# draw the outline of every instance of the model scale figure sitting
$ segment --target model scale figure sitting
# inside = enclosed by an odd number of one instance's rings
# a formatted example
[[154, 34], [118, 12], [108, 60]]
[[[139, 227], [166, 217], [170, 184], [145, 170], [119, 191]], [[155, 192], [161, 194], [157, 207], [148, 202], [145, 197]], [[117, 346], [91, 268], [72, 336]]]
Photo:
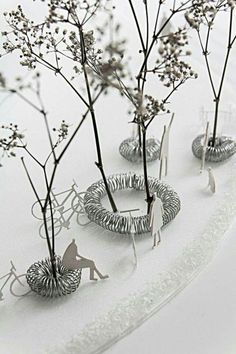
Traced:
[[93, 275], [97, 274], [100, 279], [105, 279], [109, 277], [108, 275], [102, 275], [97, 268], [93, 260], [92, 260], [85, 258], [78, 254], [78, 249], [74, 238], [72, 241], [65, 251], [62, 259], [62, 263], [65, 268], [69, 270], [81, 269], [88, 268], [90, 269], [90, 280], [99, 280]]

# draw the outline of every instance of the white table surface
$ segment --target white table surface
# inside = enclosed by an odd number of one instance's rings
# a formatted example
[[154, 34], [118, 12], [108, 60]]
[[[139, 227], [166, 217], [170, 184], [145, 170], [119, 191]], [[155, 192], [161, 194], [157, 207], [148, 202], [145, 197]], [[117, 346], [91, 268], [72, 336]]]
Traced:
[[[211, 110], [211, 97], [201, 56], [198, 51], [197, 43], [193, 37], [193, 66], [199, 74], [199, 80], [189, 83], [178, 93], [173, 101], [172, 108], [177, 112], [171, 135], [171, 149], [170, 172], [166, 180], [181, 196], [182, 210], [179, 216], [163, 231], [163, 242], [157, 250], [151, 252], [151, 240], [148, 236], [137, 242], [137, 249], [139, 262], [137, 271], [133, 271], [132, 249], [129, 240], [122, 239], [93, 225], [82, 229], [74, 223], [71, 229], [58, 238], [57, 247], [61, 253], [75, 235], [82, 253], [96, 260], [102, 270], [109, 273], [111, 280], [94, 285], [88, 282], [85, 274], [80, 291], [65, 300], [53, 304], [31, 297], [18, 302], [7, 294], [5, 302], [0, 304], [0, 352], [10, 354], [31, 354], [46, 353], [47, 348], [56, 345], [63, 346], [72, 335], [83, 329], [84, 325], [105, 312], [117, 302], [134, 290], [138, 291], [148, 281], [154, 280], [159, 271], [164, 271], [187, 244], [201, 234], [218, 205], [223, 202], [228, 178], [231, 174], [235, 159], [215, 167], [217, 186], [217, 194], [212, 196], [204, 190], [207, 180], [206, 175], [199, 177], [199, 162], [192, 155], [190, 147], [193, 139], [203, 128], [199, 118], [199, 112], [202, 106]], [[112, 354], [124, 353], [197, 354], [232, 354], [236, 352], [235, 332], [236, 328], [236, 288], [234, 283], [236, 270], [235, 259], [236, 253], [235, 222], [212, 263], [175, 298], [141, 326], [107, 351]], [[31, 263], [46, 256], [46, 246], [37, 235], [39, 224], [32, 219], [29, 211], [34, 199], [19, 162], [11, 160], [5, 162], [0, 176], [1, 190], [1, 200], [5, 202], [1, 214], [1, 235], [0, 264], [1, 274], [7, 273], [9, 260], [13, 259], [19, 271], [24, 272]], [[131, 165], [120, 157], [118, 153], [119, 143], [128, 136], [128, 129], [126, 112], [128, 105], [113, 93], [105, 102], [97, 104], [97, 112], [107, 175], [117, 172], [137, 171], [142, 173], [141, 167]], [[57, 191], [68, 189], [74, 177], [83, 191], [100, 177], [93, 162], [96, 158], [93, 144], [87, 144], [92, 138], [89, 119], [81, 130], [58, 174], [55, 184]], [[49, 108], [52, 127], [65, 118], [73, 124], [83, 111], [74, 96], [60, 81], [45, 72], [43, 82], [49, 90], [44, 92], [45, 100]], [[1, 122], [17, 121], [26, 128], [30, 143], [35, 151], [42, 155], [46, 150], [45, 139], [39, 117], [15, 97], [5, 102], [1, 109]], [[234, 110], [236, 79], [236, 63], [231, 58], [223, 99], [224, 107]], [[135, 49], [136, 42], [132, 40], [136, 34], [125, 3], [117, 4], [116, 13], [123, 24], [125, 33], [129, 33], [131, 51]], [[216, 74], [219, 67], [224, 36], [223, 23], [220, 23], [214, 43], [216, 54], [213, 59]], [[15, 65], [15, 58], [3, 58], [1, 62], [3, 69], [8, 75], [17, 74], [19, 67]], [[160, 137], [165, 120], [163, 118], [154, 122], [151, 134]], [[13, 7], [20, 1], [10, 0], [1, 0], [0, 13]], [[222, 132], [227, 132], [231, 135], [235, 135], [235, 124], [233, 119], [222, 127]], [[158, 162], [149, 166], [149, 175], [157, 176]], [[155, 84], [151, 82], [150, 90], [155, 91]], [[32, 169], [35, 178], [39, 182], [36, 170]], [[21, 3], [28, 7], [28, 0]], [[120, 203], [127, 203], [121, 197]], [[36, 2], [32, 11], [36, 12]]]

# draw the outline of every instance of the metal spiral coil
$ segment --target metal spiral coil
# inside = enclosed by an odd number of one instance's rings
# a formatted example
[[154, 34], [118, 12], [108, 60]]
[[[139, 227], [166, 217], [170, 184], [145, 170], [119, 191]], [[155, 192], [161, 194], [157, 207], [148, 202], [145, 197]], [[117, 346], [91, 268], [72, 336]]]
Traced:
[[[104, 228], [108, 230], [122, 234], [131, 234], [131, 225], [133, 226], [135, 234], [142, 234], [150, 231], [149, 220], [149, 215], [135, 216], [131, 217], [112, 212], [103, 207], [101, 200], [106, 194], [105, 186], [103, 180], [101, 180], [91, 185], [88, 189], [84, 197], [84, 204], [85, 210], [89, 219]], [[163, 223], [165, 225], [175, 218], [180, 209], [180, 200], [176, 192], [171, 187], [164, 183], [153, 177], [149, 177], [148, 179], [150, 191], [152, 193], [156, 192], [158, 198], [162, 200], [164, 210]], [[123, 173], [110, 176], [106, 179], [111, 192], [118, 190], [133, 189], [139, 191], [145, 190], [144, 176], [138, 176], [134, 173]]]
[[35, 263], [27, 270], [26, 278], [27, 282], [31, 289], [31, 290], [44, 297], [53, 298], [66, 295], [71, 293], [75, 291], [79, 286], [81, 278], [81, 269], [77, 270], [69, 270], [64, 267], [62, 263], [61, 257], [56, 256], [55, 261], [55, 266], [57, 275], [56, 279], [53, 277], [52, 266], [51, 262], [49, 258]]
[[[140, 148], [139, 144], [139, 140], [131, 137], [126, 139], [120, 144], [119, 151], [122, 156], [127, 160], [135, 163], [139, 163], [143, 161], [142, 152], [142, 147]], [[146, 154], [147, 162], [156, 161], [159, 157], [160, 145], [159, 141], [153, 138], [148, 138], [146, 142]]]
[[[213, 162], [219, 162], [224, 161], [231, 157], [236, 151], [236, 145], [235, 141], [228, 137], [224, 136], [217, 138], [215, 146], [207, 146], [205, 158], [206, 161]], [[195, 156], [200, 159], [202, 158], [203, 149], [203, 145], [202, 145], [204, 137], [204, 133], [195, 138], [192, 144], [192, 149], [194, 156]]]

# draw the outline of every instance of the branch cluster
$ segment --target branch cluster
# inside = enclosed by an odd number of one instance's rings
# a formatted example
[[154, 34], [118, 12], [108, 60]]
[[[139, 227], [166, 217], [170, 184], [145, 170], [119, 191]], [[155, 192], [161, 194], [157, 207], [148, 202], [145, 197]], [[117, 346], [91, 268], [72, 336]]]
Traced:
[[157, 60], [157, 66], [154, 70], [154, 73], [158, 73], [159, 80], [167, 87], [173, 87], [181, 81], [183, 82], [192, 77], [197, 78], [197, 74], [192, 70], [191, 65], [185, 62], [182, 58], [186, 56], [191, 55], [190, 51], [185, 49], [185, 46], [188, 45], [187, 33], [185, 28], [179, 28], [178, 31], [170, 33], [169, 35], [164, 37], [160, 39], [161, 44], [159, 48], [160, 59]]
[[211, 29], [214, 24], [214, 21], [217, 14], [218, 13], [222, 11], [227, 11], [230, 9], [234, 8], [236, 4], [236, 0], [210, 0], [206, 1], [200, 0], [193, 0], [192, 5], [188, 11], [186, 11], [185, 16], [186, 20], [191, 27], [199, 31], [201, 24], [206, 25], [211, 27]]
[[19, 130], [18, 125], [13, 125], [13, 123], [8, 124], [10, 125], [3, 125], [0, 127], [3, 132], [3, 134], [1, 134], [0, 143], [0, 150], [2, 150], [3, 154], [1, 155], [7, 155], [7, 157], [14, 157], [16, 156], [15, 149], [18, 147], [22, 147], [26, 146], [23, 143], [24, 135]]

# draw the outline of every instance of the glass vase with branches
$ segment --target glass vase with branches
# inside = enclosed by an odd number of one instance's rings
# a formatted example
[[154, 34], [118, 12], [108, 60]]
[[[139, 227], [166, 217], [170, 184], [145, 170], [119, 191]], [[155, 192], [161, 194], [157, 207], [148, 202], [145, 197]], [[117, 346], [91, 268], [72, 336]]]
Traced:
[[[0, 91], [2, 94], [15, 95], [27, 105], [31, 107], [41, 118], [44, 124], [49, 144], [49, 150], [46, 154], [45, 158], [39, 157], [34, 153], [33, 149], [28, 146], [25, 135], [20, 129], [18, 124], [13, 123], [7, 124], [1, 124], [0, 129], [1, 133], [0, 138], [0, 149], [2, 153], [2, 157], [15, 157], [17, 154], [17, 150], [23, 151], [24, 155], [21, 157], [21, 161], [34, 195], [39, 204], [42, 216], [48, 251], [54, 278], [57, 277], [55, 262], [56, 263], [55, 229], [54, 224], [54, 212], [51, 194], [59, 165], [67, 152], [69, 147], [75, 138], [90, 110], [85, 111], [76, 127], [69, 133], [69, 124], [63, 120], [58, 128], [50, 129], [49, 114], [45, 107], [42, 96], [40, 73], [36, 73], [32, 78], [31, 82], [25, 84], [21, 78], [17, 78], [17, 85], [9, 86], [7, 81], [2, 73], [0, 75]], [[30, 160], [39, 170], [36, 178], [41, 178], [42, 183], [38, 184], [30, 171], [29, 164]], [[41, 186], [44, 186], [44, 195], [42, 195]], [[93, 100], [94, 104], [99, 96], [98, 94]], [[28, 161], [26, 163], [26, 156]]]
[[[208, 142], [209, 146], [215, 147], [217, 144], [217, 128], [219, 119], [220, 107], [223, 89], [231, 51], [236, 39], [233, 26], [235, 18], [235, 13], [234, 9], [236, 4], [235, 0], [226, 0], [222, 1], [216, 0], [206, 1], [198, 0], [194, 0], [190, 9], [187, 10], [185, 14], [185, 18], [192, 29], [196, 31], [203, 57], [205, 62], [208, 78], [213, 96], [214, 108], [214, 113], [213, 132]], [[224, 24], [226, 41], [225, 52], [222, 69], [220, 72], [218, 85], [214, 76], [213, 64], [210, 61], [210, 56], [214, 54], [211, 48], [210, 50], [211, 41], [217, 21], [221, 21], [225, 18]]]
[[[93, 20], [97, 13], [102, 10], [108, 1], [97, 0], [91, 1], [83, 0], [49, 0], [45, 1], [41, 0], [42, 7], [46, 9], [46, 15], [42, 21], [35, 22], [26, 16], [21, 5], [18, 6], [16, 10], [4, 14], [6, 21], [11, 30], [2, 32], [5, 38], [3, 46], [6, 53], [19, 52], [21, 65], [31, 69], [42, 66], [61, 78], [64, 82], [75, 94], [79, 100], [86, 108], [91, 117], [97, 155], [96, 165], [100, 171], [113, 212], [117, 211], [116, 205], [108, 185], [104, 167], [100, 138], [97, 123], [97, 117], [93, 99], [96, 95], [96, 100], [102, 93], [106, 92], [107, 84], [104, 82], [98, 85], [94, 85], [94, 80], [90, 77], [91, 68], [97, 60], [102, 60], [102, 50], [96, 48], [95, 29]], [[104, 73], [108, 70], [103, 60], [103, 65]]]
[[[131, 0], [127, 0], [136, 30], [140, 45], [139, 54], [141, 55], [139, 68], [138, 72], [133, 79], [134, 84], [130, 87], [126, 82], [119, 74], [116, 69], [116, 59], [112, 60], [113, 70], [113, 79], [112, 84], [107, 77], [104, 77], [99, 60], [96, 60], [93, 69], [102, 82], [110, 83], [124, 95], [132, 103], [134, 117], [132, 122], [138, 125], [138, 133], [140, 149], [142, 156], [145, 185], [147, 208], [149, 212], [153, 197], [150, 192], [148, 180], [148, 173], [146, 151], [147, 131], [154, 119], [158, 116], [170, 112], [168, 105], [173, 94], [189, 79], [197, 78], [197, 74], [192, 70], [191, 65], [185, 62], [184, 58], [192, 53], [187, 48], [188, 42], [187, 31], [184, 24], [175, 31], [165, 34], [165, 30], [169, 27], [170, 23], [174, 17], [184, 14], [192, 5], [190, 0], [182, 2], [160, 0], [154, 3], [150, 0], [140, 1], [143, 6], [143, 11], [140, 15], [137, 10], [137, 4]], [[147, 83], [151, 80], [155, 80], [164, 85], [167, 91], [166, 95], [162, 98], [155, 98], [148, 92]], [[155, 11], [150, 9], [151, 6], [155, 8]], [[167, 8], [171, 2], [171, 7]], [[168, 15], [164, 12], [168, 10]]]

